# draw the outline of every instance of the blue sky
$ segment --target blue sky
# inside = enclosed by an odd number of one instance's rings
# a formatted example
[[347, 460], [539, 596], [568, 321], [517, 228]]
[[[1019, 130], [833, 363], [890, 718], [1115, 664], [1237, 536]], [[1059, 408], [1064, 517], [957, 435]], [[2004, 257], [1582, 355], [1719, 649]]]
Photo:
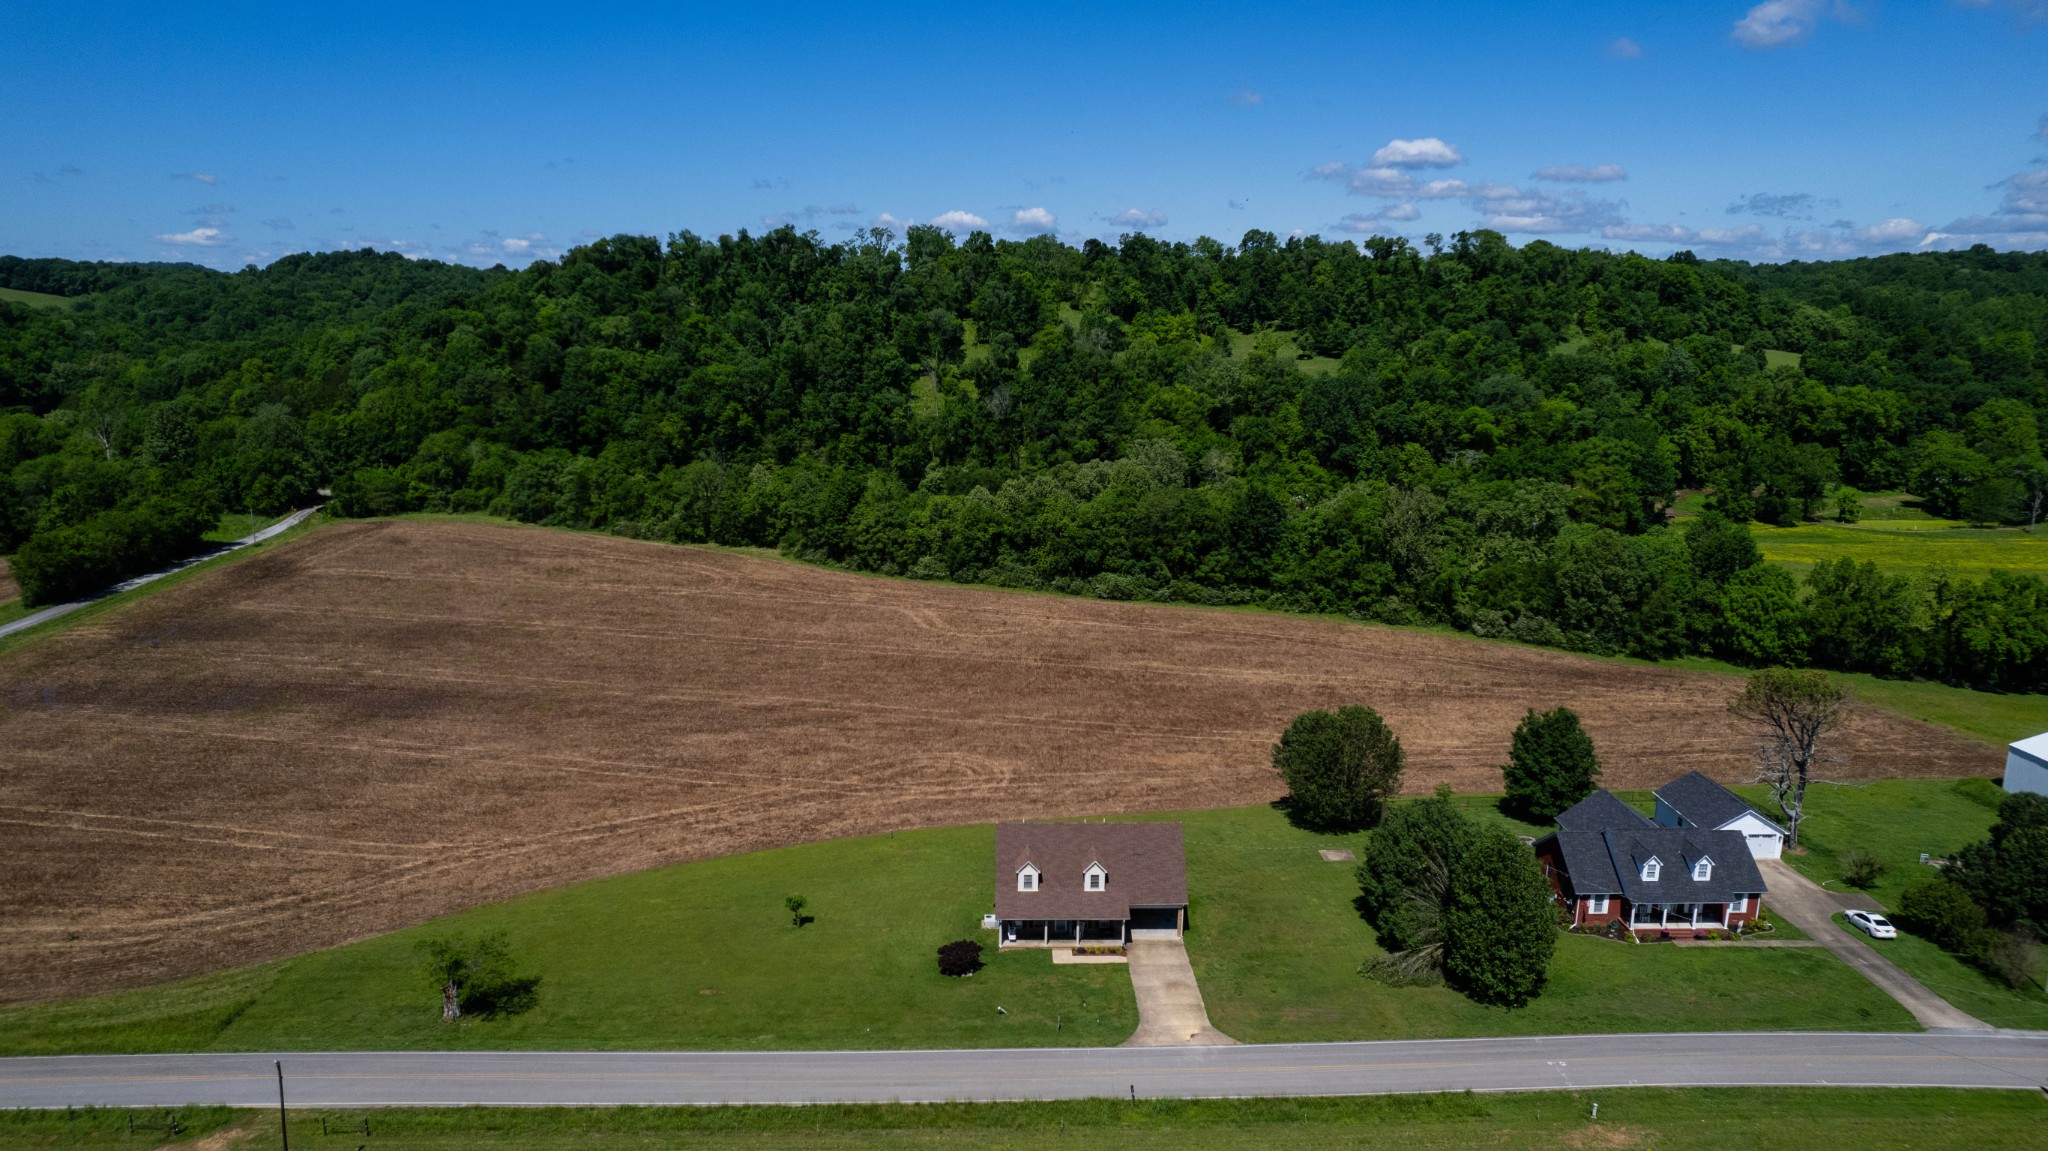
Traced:
[[923, 222], [1008, 235], [1238, 237], [1251, 228], [1357, 238], [1497, 227], [1516, 240], [1761, 259], [1823, 258], [1947, 246], [2048, 247], [2048, 0], [1451, 4], [1018, 6], [618, 5], [593, 2], [544, 6], [8, 4], [0, 36], [0, 252], [30, 256], [187, 260], [231, 268], [297, 251], [367, 246], [472, 263], [521, 265], [603, 234], [757, 231], [789, 221], [834, 240], [862, 227]]

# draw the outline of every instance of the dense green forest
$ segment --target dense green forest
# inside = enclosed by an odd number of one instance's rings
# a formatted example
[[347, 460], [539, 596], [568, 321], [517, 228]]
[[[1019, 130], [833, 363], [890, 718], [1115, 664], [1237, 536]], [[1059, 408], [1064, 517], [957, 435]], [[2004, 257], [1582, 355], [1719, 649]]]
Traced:
[[[833, 244], [789, 229], [734, 237], [613, 237], [519, 271], [471, 269], [366, 252], [299, 255], [227, 275], [187, 265], [109, 265], [0, 257], [0, 286], [78, 297], [73, 308], [0, 307], [0, 542], [31, 599], [61, 599], [192, 548], [221, 511], [279, 512], [328, 489], [340, 515], [469, 510], [667, 540], [775, 546], [799, 558], [894, 574], [1124, 598], [1275, 607], [1419, 623], [1594, 652], [1803, 664], [2027, 691], [2048, 690], [2048, 591], [2038, 579], [1904, 579], [1844, 560], [1821, 564], [1802, 583], [1759, 558], [1745, 524], [1854, 513], [1855, 491], [1910, 489], [1938, 513], [1982, 523], [2032, 523], [2048, 495], [2039, 418], [2048, 405], [2048, 255], [1973, 250], [1767, 267], [1509, 243], [1493, 232], [1356, 244], [1249, 232], [1237, 243], [1010, 241], [916, 228]], [[1705, 514], [1669, 521], [1679, 490], [1709, 490]]]

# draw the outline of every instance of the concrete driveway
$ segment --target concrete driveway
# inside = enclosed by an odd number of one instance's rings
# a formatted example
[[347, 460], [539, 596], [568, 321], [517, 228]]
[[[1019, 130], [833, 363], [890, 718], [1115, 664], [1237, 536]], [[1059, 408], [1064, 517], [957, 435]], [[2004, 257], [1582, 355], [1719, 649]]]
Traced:
[[1876, 905], [1867, 898], [1833, 893], [1817, 885], [1780, 860], [1758, 860], [1769, 890], [1766, 902], [1777, 913], [1807, 933], [1907, 1009], [1925, 1027], [1932, 1029], [1989, 1029], [1989, 1025], [1953, 1007], [1875, 951], [1862, 937], [1836, 924], [1831, 917], [1841, 911], [1861, 908], [1874, 909]]
[[1199, 1046], [1234, 1045], [1236, 1041], [1212, 1027], [1182, 941], [1176, 940], [1133, 940], [1128, 946], [1129, 968], [1140, 1014], [1139, 1029], [1121, 1046], [1130, 1047]]

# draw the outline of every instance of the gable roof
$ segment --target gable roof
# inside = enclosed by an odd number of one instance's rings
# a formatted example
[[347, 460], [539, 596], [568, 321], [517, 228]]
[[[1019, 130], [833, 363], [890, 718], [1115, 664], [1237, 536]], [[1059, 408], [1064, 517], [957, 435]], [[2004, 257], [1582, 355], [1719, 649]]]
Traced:
[[[1176, 822], [1146, 823], [1013, 823], [996, 825], [995, 910], [999, 919], [1128, 919], [1132, 906], [1185, 906], [1187, 894], [1182, 825]], [[1016, 891], [1016, 873], [1027, 861], [1039, 869], [1041, 877], [1037, 892]], [[1104, 891], [1086, 892], [1083, 878], [1090, 865], [1099, 862], [1108, 875]]]
[[1752, 805], [1721, 785], [1697, 771], [1691, 771], [1655, 790], [1653, 794], [1688, 822], [1706, 829], [1719, 829], [1747, 813], [1784, 834], [1784, 829], [1760, 814]]
[[2009, 744], [2009, 754], [2015, 754], [2043, 767], [2048, 767], [2048, 733], [2041, 733]]
[[1605, 789], [1600, 789], [1558, 815], [1555, 821], [1561, 830], [1577, 832], [1596, 832], [1610, 828], [1653, 827], [1655, 823]]

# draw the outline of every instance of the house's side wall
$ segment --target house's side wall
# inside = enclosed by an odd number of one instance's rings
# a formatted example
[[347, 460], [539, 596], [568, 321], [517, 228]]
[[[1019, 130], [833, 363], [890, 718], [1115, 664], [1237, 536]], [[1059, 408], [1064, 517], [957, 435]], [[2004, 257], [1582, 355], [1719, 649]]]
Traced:
[[2009, 750], [2006, 762], [2003, 786], [2008, 793], [2027, 792], [2048, 796], [2048, 769], [2030, 757], [2016, 750]]
[[1683, 821], [1676, 811], [1669, 806], [1661, 796], [1655, 796], [1655, 805], [1654, 822], [1664, 827], [1679, 827], [1684, 825]]
[[1732, 830], [1742, 833], [1752, 857], [1758, 859], [1778, 859], [1782, 854], [1783, 837], [1775, 828], [1754, 813], [1747, 813], [1722, 826], [1722, 830]]
[[1576, 921], [1580, 926], [1601, 929], [1616, 921], [1626, 921], [1627, 914], [1626, 909], [1627, 901], [1621, 895], [1609, 895], [1607, 899], [1607, 909], [1603, 914], [1592, 911], [1594, 896], [1578, 896], [1575, 902]]
[[1568, 908], [1571, 895], [1569, 877], [1564, 868], [1561, 855], [1556, 840], [1539, 840], [1535, 847], [1535, 854], [1540, 867], [1553, 892], [1554, 901]]

